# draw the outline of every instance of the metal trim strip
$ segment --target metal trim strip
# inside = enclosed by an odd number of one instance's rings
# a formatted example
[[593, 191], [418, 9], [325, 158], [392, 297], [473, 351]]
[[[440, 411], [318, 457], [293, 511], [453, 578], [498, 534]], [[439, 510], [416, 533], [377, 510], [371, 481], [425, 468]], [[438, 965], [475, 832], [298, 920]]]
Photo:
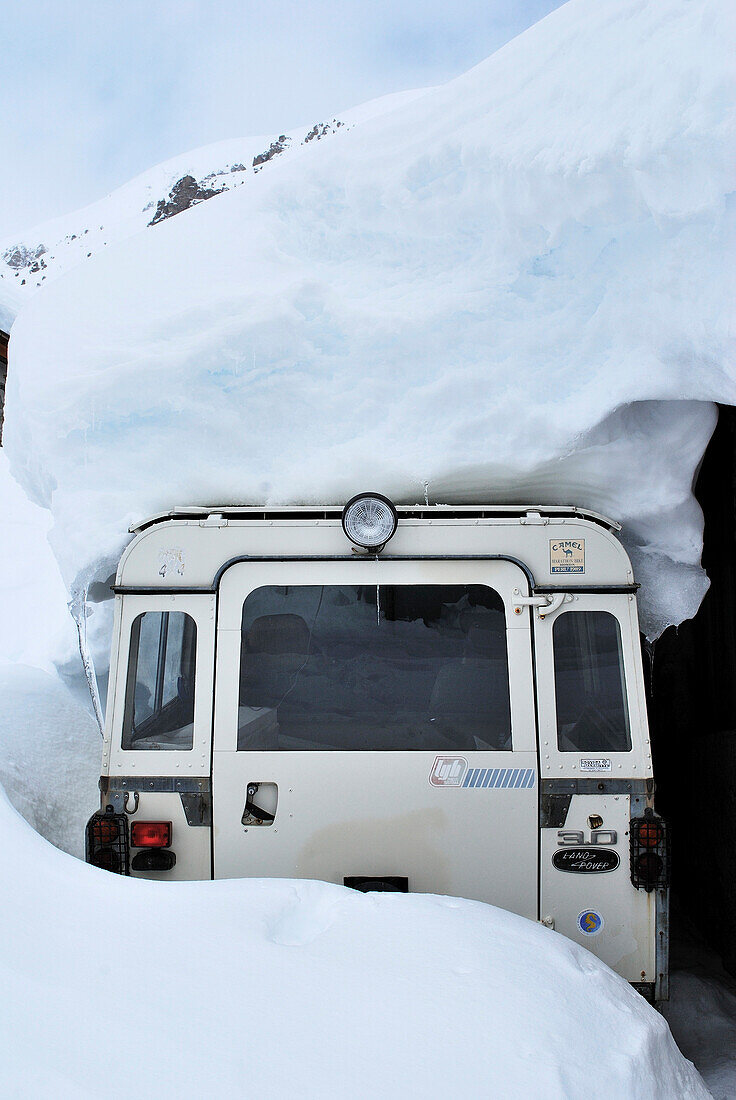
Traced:
[[161, 793], [211, 793], [211, 781], [209, 777], [162, 777], [140, 776], [116, 776], [104, 776], [100, 778], [99, 787], [103, 794], [109, 791], [131, 791]]
[[599, 594], [635, 594], [641, 586], [639, 583], [633, 582], [628, 584], [614, 585], [541, 585], [535, 586], [534, 593], [543, 594], [566, 593]]
[[608, 779], [602, 776], [598, 778], [572, 779], [541, 779], [541, 791], [543, 795], [558, 794], [632, 794], [646, 795], [652, 792], [652, 779]]
[[536, 590], [536, 583], [531, 569], [521, 560], [509, 555], [474, 555], [470, 554], [448, 555], [400, 555], [350, 554], [348, 555], [286, 555], [256, 556], [244, 555], [235, 557], [222, 564], [215, 575], [212, 585], [195, 587], [116, 585], [111, 586], [114, 594], [145, 595], [211, 594], [217, 592], [221, 578], [228, 569], [237, 564], [248, 563], [293, 563], [351, 561], [355, 562], [378, 561], [403, 561], [407, 562], [422, 561], [506, 561], [518, 567], [524, 572], [531, 591]]

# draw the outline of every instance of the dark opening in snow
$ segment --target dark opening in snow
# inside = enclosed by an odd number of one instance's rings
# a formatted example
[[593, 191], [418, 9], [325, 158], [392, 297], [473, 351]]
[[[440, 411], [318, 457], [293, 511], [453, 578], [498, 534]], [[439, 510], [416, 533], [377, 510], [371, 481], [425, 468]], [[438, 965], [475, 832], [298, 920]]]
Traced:
[[725, 967], [736, 975], [736, 683], [736, 407], [719, 406], [719, 421], [703, 460], [694, 490], [705, 516], [703, 563], [712, 585], [695, 617], [665, 631], [650, 654], [648, 684], [658, 808], [671, 824], [673, 862], [673, 903], [697, 926], [706, 940], [722, 955]]

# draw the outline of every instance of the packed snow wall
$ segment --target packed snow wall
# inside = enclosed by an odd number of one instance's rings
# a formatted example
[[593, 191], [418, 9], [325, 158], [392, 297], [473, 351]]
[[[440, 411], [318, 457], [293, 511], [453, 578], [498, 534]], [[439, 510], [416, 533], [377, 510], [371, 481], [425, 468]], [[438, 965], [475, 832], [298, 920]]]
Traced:
[[133, 520], [184, 503], [338, 503], [365, 488], [383, 490], [397, 501], [573, 503], [598, 509], [620, 520], [642, 590], [642, 623], [650, 636], [694, 613], [708, 584], [700, 565], [702, 514], [691, 493], [693, 477], [715, 423], [715, 401], [736, 404], [736, 373], [728, 355], [730, 147], [733, 143], [732, 18], [727, 0], [572, 0], [472, 71], [273, 164], [244, 187], [221, 194], [99, 253], [41, 290], [22, 310], [13, 330], [6, 441], [14, 472], [34, 499], [53, 510], [52, 540], [66, 581], [73, 591], [110, 575]]

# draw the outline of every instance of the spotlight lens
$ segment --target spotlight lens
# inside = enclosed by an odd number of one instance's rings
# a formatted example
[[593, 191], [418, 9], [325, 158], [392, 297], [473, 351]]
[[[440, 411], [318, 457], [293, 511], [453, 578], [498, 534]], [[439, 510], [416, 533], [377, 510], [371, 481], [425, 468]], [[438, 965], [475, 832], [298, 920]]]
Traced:
[[346, 534], [356, 545], [369, 549], [382, 547], [394, 534], [397, 526], [397, 515], [393, 504], [386, 498], [378, 494], [361, 494], [348, 502], [343, 512], [342, 523]]

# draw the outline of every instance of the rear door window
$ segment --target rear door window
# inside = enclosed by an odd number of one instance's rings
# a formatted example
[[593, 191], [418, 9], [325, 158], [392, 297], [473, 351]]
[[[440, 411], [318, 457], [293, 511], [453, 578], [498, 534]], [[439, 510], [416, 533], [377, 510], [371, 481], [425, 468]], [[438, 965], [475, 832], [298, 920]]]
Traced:
[[554, 667], [558, 745], [560, 751], [579, 752], [621, 752], [631, 750], [631, 736], [625, 684], [620, 627], [617, 618], [607, 611], [573, 611], [560, 614], [553, 624]]
[[196, 656], [196, 625], [190, 616], [182, 612], [154, 611], [138, 615], [132, 623], [128, 665], [122, 739], [122, 748], [126, 750], [162, 750], [191, 749], [193, 744], [194, 696]]
[[238, 750], [500, 750], [512, 748], [505, 612], [500, 594], [483, 585], [264, 586], [251, 592], [244, 602], [242, 620], [238, 740]]

